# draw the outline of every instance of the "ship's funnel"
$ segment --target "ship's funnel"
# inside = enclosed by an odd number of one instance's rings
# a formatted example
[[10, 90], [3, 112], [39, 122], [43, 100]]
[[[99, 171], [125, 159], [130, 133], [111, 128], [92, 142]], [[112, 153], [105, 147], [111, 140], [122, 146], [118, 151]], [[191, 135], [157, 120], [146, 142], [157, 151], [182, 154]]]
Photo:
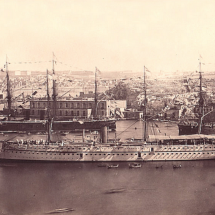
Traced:
[[101, 128], [101, 137], [102, 143], [107, 143], [107, 126], [105, 126]]

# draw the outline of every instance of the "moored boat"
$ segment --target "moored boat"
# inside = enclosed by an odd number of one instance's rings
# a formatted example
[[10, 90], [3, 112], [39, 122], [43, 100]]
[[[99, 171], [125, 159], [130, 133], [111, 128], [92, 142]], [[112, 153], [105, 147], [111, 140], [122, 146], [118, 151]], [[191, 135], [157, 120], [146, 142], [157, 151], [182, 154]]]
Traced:
[[107, 168], [109, 169], [114, 168], [118, 168], [119, 166], [119, 164], [111, 164], [113, 165], [108, 165]]
[[173, 165], [174, 170], [175, 169], [178, 168], [182, 168], [182, 167], [181, 163], [180, 165]]
[[129, 168], [141, 168], [142, 165], [139, 163], [130, 163], [129, 166]]

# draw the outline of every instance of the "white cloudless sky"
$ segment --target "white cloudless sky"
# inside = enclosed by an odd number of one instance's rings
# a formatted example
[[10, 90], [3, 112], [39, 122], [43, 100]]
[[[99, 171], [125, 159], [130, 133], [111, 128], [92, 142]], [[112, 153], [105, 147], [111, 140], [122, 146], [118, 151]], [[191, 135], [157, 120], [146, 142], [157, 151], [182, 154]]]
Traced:
[[[198, 70], [198, 61], [200, 54], [205, 65], [201, 68], [206, 71], [215, 71], [215, 0], [209, 0], [93, 0], [2, 0], [0, 2], [0, 24], [1, 28], [0, 41], [0, 68], [4, 68], [6, 54], [10, 63], [9, 69], [14, 70], [44, 70], [53, 68], [51, 63], [34, 63], [41, 61], [51, 61], [53, 51], [58, 61], [62, 62], [68, 66], [57, 63], [56, 69], [63, 70], [89, 70], [94, 71], [96, 66], [102, 71], [114, 71], [131, 70], [135, 72], [142, 71], [144, 65], [154, 74], [169, 74], [177, 72], [192, 71]], [[24, 64], [15, 64], [18, 62], [33, 62]]]

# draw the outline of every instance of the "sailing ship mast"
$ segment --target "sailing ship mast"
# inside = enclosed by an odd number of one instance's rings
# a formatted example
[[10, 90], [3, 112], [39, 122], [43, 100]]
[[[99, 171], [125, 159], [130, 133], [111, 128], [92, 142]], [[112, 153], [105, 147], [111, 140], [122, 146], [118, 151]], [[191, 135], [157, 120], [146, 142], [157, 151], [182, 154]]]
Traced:
[[200, 90], [199, 97], [200, 95], [199, 104], [199, 114], [198, 129], [198, 134], [202, 133], [201, 132], [202, 122], [204, 115], [204, 101], [203, 97], [202, 84], [202, 75], [201, 66], [201, 62], [199, 62], [199, 72], [200, 86]]
[[50, 125], [51, 121], [50, 116], [50, 102], [49, 87], [49, 82], [48, 73], [48, 69], [47, 72], [47, 122], [48, 136], [48, 145], [50, 142], [50, 130], [51, 126]]
[[55, 62], [54, 57], [55, 56], [53, 52], [52, 68], [53, 66], [52, 70], [52, 74], [53, 78], [52, 76], [53, 80], [53, 96], [52, 94], [53, 100], [53, 119], [56, 115], [56, 102], [57, 98], [56, 89], [56, 82], [55, 73], [54, 66]]
[[97, 107], [98, 103], [97, 98], [97, 68], [95, 68], [95, 99], [94, 97], [95, 103], [94, 117], [95, 118], [97, 118]]
[[144, 80], [143, 86], [144, 92], [144, 106], [143, 113], [144, 127], [143, 132], [144, 130], [143, 139], [145, 142], [147, 138], [147, 130], [146, 115], [146, 105], [147, 101], [146, 96], [146, 80], [145, 69], [146, 69], [144, 65], [144, 78], [143, 76]]
[[6, 75], [7, 89], [7, 96], [8, 110], [8, 121], [10, 121], [11, 117], [11, 102], [12, 104], [11, 97], [10, 86], [10, 82], [8, 68], [7, 55], [6, 57], [6, 65], [5, 63], [6, 71]]

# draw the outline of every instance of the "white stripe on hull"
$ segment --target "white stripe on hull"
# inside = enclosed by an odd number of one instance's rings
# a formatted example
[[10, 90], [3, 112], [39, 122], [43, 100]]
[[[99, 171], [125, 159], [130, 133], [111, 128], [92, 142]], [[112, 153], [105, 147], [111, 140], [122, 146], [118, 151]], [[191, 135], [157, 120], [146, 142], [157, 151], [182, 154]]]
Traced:
[[20, 160], [51, 161], [73, 161], [77, 162], [88, 161], [101, 161], [105, 162], [112, 161], [179, 161], [200, 160], [215, 159], [215, 145], [200, 145], [190, 146], [176, 145], [172, 146], [160, 145], [129, 146], [114, 146], [114, 147], [102, 145], [93, 147], [89, 146], [46, 146], [36, 145], [34, 146], [25, 146], [9, 149], [5, 149], [0, 152], [0, 159]]

